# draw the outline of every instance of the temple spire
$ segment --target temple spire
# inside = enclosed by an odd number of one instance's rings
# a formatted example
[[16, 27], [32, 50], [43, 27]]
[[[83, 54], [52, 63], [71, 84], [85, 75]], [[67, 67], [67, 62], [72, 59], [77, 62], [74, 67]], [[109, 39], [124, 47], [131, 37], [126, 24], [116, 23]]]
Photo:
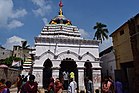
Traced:
[[59, 7], [60, 7], [59, 14], [59, 15], [63, 15], [63, 11], [62, 10], [63, 5], [62, 0], [60, 0]]

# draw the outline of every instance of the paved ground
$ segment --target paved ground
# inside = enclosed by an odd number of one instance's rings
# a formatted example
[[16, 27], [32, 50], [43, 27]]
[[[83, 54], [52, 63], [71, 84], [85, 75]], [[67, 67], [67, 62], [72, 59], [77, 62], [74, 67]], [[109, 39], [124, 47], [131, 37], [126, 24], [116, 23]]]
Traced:
[[[10, 93], [17, 93], [17, 88], [10, 88]], [[40, 91], [40, 93], [45, 93], [44, 90], [45, 89], [39, 89]]]
[[[17, 88], [11, 88], [10, 91], [10, 93], [17, 93]], [[40, 93], [45, 93], [45, 90], [41, 88], [39, 89], [40, 91]], [[67, 93], [64, 89], [63, 93]]]

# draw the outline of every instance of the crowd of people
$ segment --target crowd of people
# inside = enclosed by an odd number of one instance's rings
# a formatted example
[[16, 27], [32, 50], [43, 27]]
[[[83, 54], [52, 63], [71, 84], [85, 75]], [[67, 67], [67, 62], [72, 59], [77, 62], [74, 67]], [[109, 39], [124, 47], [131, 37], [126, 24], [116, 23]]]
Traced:
[[[10, 88], [12, 85], [17, 87], [17, 93], [40, 93], [40, 92], [38, 88], [38, 83], [33, 80], [35, 80], [35, 76], [31, 74], [26, 75], [28, 76], [20, 75], [20, 73], [17, 77], [16, 82], [12, 83], [10, 81], [6, 81], [5, 83], [5, 79], [1, 79], [0, 82], [0, 93], [10, 93]], [[50, 80], [50, 82], [47, 89], [46, 89], [45, 93], [62, 93], [64, 89], [63, 85], [64, 85], [60, 80], [59, 78], [56, 78], [55, 81], [53, 77], [51, 77]], [[74, 81], [74, 77], [72, 74], [70, 77], [70, 81], [68, 85], [68, 93], [76, 93], [77, 85], [78, 84]]]
[[[17, 93], [40, 93], [40, 91], [38, 89], [38, 83], [33, 80], [35, 80], [35, 76], [31, 74], [30, 74], [26, 76], [22, 75], [23, 76], [19, 75], [18, 74], [17, 80], [15, 84], [17, 87]], [[109, 76], [110, 77], [105, 77], [102, 82], [102, 93], [125, 93], [123, 92], [123, 88], [122, 84], [119, 79], [116, 79], [115, 83], [114, 80]], [[46, 91], [44, 92], [47, 93], [62, 93], [64, 89], [64, 85], [60, 80], [59, 78], [54, 79], [52, 76], [50, 79], [50, 82]], [[77, 93], [77, 84], [74, 77], [74, 76], [73, 72], [69, 77], [70, 77], [69, 80], [67, 92], [70, 93]], [[12, 84], [10, 81], [5, 81], [5, 79], [1, 79], [0, 82], [0, 93], [10, 93], [9, 87], [10, 88]], [[87, 76], [85, 79], [85, 82], [86, 93], [90, 93], [94, 93], [93, 83]], [[97, 93], [99, 93], [99, 90], [94, 91]], [[81, 93], [85, 93], [85, 92], [81, 91]]]

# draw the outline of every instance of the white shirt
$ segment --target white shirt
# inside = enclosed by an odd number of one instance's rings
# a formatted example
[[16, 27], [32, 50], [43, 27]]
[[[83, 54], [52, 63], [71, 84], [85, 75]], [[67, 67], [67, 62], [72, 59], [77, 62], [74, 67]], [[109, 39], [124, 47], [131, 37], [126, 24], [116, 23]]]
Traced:
[[68, 89], [68, 93], [76, 93], [76, 91], [75, 91], [77, 87], [77, 83], [75, 81], [71, 81], [73, 82], [70, 82]]

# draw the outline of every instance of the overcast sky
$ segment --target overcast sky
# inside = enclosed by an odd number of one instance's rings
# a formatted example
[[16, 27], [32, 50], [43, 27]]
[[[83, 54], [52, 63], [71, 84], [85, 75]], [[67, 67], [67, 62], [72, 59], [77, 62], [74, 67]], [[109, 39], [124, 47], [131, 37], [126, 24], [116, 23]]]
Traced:
[[[11, 49], [12, 45], [16, 45], [21, 44], [22, 39], [23, 40], [27, 40], [30, 46], [34, 46], [34, 37], [38, 36], [40, 33], [43, 27], [53, 18], [57, 15], [58, 15], [59, 7], [58, 5], [60, 0], [0, 0], [0, 45], [4, 46], [6, 48]], [[114, 31], [120, 26], [128, 20], [134, 16], [139, 13], [139, 0], [62, 0], [64, 5], [63, 8], [63, 12], [66, 17], [71, 20], [72, 24], [78, 27], [83, 38], [88, 39], [93, 39], [94, 34], [95, 32], [93, 28], [94, 25], [95, 27], [96, 22], [100, 22], [106, 24], [110, 34]], [[112, 42], [110, 37], [109, 40], [104, 41], [100, 46], [100, 51], [101, 51], [107, 48], [112, 45]]]

